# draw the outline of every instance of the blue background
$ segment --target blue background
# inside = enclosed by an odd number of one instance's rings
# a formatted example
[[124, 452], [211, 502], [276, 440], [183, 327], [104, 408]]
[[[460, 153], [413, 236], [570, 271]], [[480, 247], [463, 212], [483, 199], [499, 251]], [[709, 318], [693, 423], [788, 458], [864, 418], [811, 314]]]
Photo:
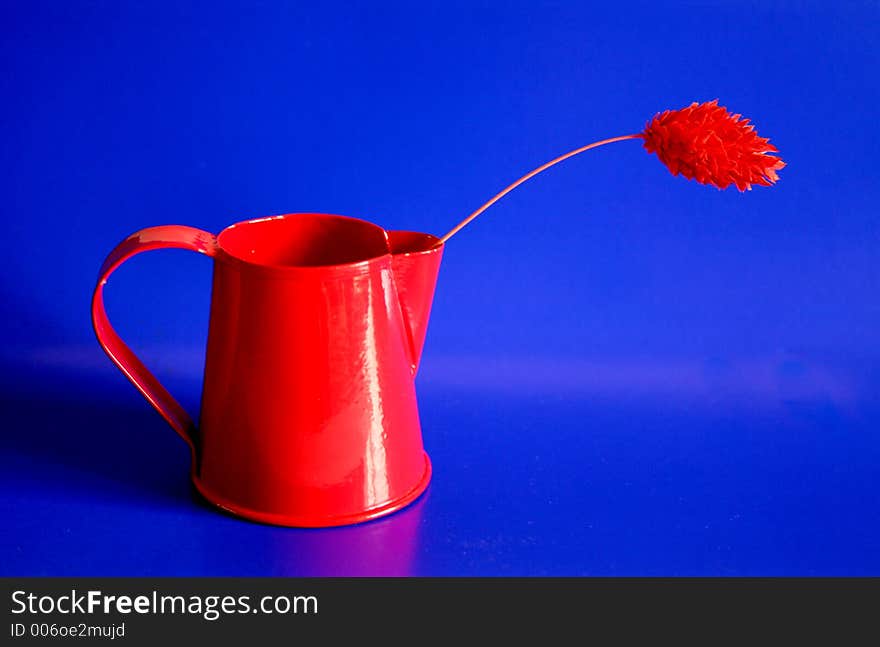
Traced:
[[[291, 3], [4, 2], [0, 13], [0, 203], [3, 212], [1, 298], [0, 574], [5, 575], [539, 575], [880, 575], [880, 341], [877, 125], [880, 13], [877, 3], [644, 3], [534, 2], [331, 3], [322, 8]], [[435, 468], [433, 484], [415, 506], [381, 521], [335, 530], [275, 529], [219, 514], [195, 498], [187, 481], [187, 449], [103, 355], [91, 332], [87, 305], [102, 258], [127, 234], [147, 226], [180, 222], [214, 231], [245, 218], [298, 211], [320, 211], [366, 218], [387, 227], [442, 233], [509, 182], [553, 156], [598, 139], [639, 131], [655, 112], [717, 97], [772, 139], [788, 164], [775, 188], [722, 192], [674, 177], [632, 140], [589, 152], [541, 176], [509, 196], [453, 239], [445, 255], [418, 385], [424, 438]], [[139, 256], [116, 273], [106, 298], [113, 325], [191, 411], [198, 410], [210, 283], [210, 261], [193, 253], [171, 251]]]

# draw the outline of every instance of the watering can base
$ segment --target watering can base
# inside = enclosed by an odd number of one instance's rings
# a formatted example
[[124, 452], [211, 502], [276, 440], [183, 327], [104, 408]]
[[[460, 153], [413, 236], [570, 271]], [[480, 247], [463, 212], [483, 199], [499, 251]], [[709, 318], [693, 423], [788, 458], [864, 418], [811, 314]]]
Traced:
[[389, 515], [406, 507], [417, 500], [425, 491], [430, 481], [432, 473], [431, 463], [427, 453], [424, 453], [425, 468], [422, 476], [416, 485], [404, 495], [381, 505], [351, 514], [324, 516], [303, 516], [255, 510], [242, 507], [211, 491], [196, 475], [192, 475], [192, 482], [199, 494], [211, 504], [235, 516], [266, 524], [287, 527], [312, 528], [334, 527], [358, 524]]

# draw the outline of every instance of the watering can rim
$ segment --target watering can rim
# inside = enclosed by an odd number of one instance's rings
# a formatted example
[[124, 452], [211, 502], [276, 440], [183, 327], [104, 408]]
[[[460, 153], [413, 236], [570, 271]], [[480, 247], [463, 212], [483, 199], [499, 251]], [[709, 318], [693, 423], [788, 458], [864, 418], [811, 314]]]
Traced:
[[[395, 257], [416, 257], [439, 253], [444, 246], [439, 237], [423, 232], [403, 230], [395, 230], [389, 231], [374, 223], [364, 219], [336, 214], [313, 212], [297, 212], [285, 214], [253, 218], [231, 224], [214, 237], [213, 244], [217, 260], [228, 261], [256, 271], [285, 274], [332, 272], [347, 273], [351, 272], [360, 273], [367, 270], [377, 262]], [[233, 253], [224, 246], [222, 240], [226, 234], [242, 227], [266, 222], [290, 219], [305, 216], [314, 216], [357, 223], [373, 228], [385, 238], [385, 252], [357, 260], [332, 264], [304, 265], [291, 265], [256, 262]], [[428, 244], [426, 248], [410, 251], [393, 251], [389, 235], [398, 233], [424, 237]]]

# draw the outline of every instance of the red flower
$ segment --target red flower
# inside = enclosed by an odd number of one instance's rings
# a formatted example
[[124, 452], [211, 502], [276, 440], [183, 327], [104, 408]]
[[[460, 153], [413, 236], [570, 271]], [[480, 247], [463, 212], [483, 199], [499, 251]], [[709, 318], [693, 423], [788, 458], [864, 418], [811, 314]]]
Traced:
[[680, 174], [687, 178], [723, 189], [734, 183], [740, 191], [750, 190], [753, 184], [769, 186], [778, 180], [777, 171], [786, 165], [780, 158], [771, 154], [779, 151], [765, 138], [759, 137], [748, 119], [744, 119], [738, 114], [731, 115], [724, 106], [719, 106], [717, 100], [700, 104], [694, 103], [680, 110], [668, 110], [655, 116], [640, 135], [648, 152], [655, 153], [674, 175]]

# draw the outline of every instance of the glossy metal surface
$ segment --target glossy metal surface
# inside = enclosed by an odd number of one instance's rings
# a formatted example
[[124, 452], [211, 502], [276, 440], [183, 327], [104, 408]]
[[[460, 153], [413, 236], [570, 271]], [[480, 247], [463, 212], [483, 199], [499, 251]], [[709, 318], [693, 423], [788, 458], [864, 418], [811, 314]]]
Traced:
[[[113, 361], [192, 448], [192, 481], [208, 500], [235, 514], [271, 524], [313, 527], [356, 523], [391, 513], [416, 499], [426, 489], [432, 469], [423, 448], [414, 384], [443, 248], [433, 236], [411, 232], [388, 232], [362, 220], [322, 214], [292, 214], [234, 224], [216, 237], [194, 228], [177, 226], [155, 227], [131, 235], [113, 251], [103, 265], [93, 300], [93, 322], [98, 339]], [[200, 424], [197, 430], [187, 414], [112, 330], [103, 307], [103, 290], [110, 274], [126, 259], [141, 252], [166, 247], [182, 247], [213, 256], [215, 263]]]
[[123, 262], [140, 253], [157, 249], [176, 248], [187, 249], [211, 256], [216, 255], [216, 241], [212, 235], [196, 228], [174, 225], [146, 228], [129, 236], [108, 255], [101, 267], [97, 284], [93, 294], [91, 307], [93, 328], [101, 345], [112, 360], [148, 401], [184, 440], [190, 448], [194, 467], [196, 455], [195, 426], [187, 412], [168, 392], [122, 340], [110, 324], [104, 305], [104, 289], [110, 276]]

